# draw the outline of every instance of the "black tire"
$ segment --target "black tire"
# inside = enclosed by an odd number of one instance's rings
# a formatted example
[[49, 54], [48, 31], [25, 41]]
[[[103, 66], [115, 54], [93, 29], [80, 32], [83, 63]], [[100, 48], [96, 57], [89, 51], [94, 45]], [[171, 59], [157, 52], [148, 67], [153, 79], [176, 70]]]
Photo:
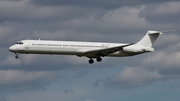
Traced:
[[100, 58], [99, 56], [96, 60], [98, 61], [96, 62], [101, 62], [102, 60], [101, 56]]
[[91, 58], [89, 61], [89, 64], [93, 64], [94, 62], [93, 58], [92, 60]]
[[17, 59], [20, 57], [18, 55], [14, 57]]

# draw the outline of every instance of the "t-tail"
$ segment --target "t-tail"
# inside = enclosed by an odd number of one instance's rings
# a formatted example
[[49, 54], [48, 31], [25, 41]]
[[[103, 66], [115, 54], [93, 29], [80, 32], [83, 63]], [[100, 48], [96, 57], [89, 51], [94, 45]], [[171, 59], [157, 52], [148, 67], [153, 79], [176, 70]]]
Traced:
[[151, 31], [148, 31], [146, 35], [136, 44], [138, 44], [142, 45], [146, 47], [152, 47], [153, 44], [159, 36], [159, 35], [163, 33], [159, 31], [155, 31], [149, 30]]
[[145, 36], [136, 44], [138, 44], [142, 45], [146, 47], [152, 47], [152, 46], [156, 40], [159, 36], [159, 35], [163, 33], [172, 32], [176, 30], [172, 30], [160, 31], [155, 31], [149, 30]]

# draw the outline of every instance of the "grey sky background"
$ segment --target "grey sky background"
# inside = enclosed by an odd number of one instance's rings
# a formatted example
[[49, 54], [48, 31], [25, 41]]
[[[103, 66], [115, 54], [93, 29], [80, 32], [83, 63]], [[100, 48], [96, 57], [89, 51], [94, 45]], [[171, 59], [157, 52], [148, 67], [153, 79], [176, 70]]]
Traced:
[[[123, 100], [130, 101], [135, 100], [158, 101], [175, 101], [180, 100], [179, 96], [180, 90], [179, 85], [180, 71], [179, 67], [180, 53], [180, 33], [179, 29], [180, 23], [180, 4], [179, 0], [138, 0], [134, 1], [128, 0], [123, 1], [121, 0], [100, 0], [98, 1], [90, 0], [12, 0], [0, 0], [0, 74], [0, 101], [50, 101], [48, 100], [57, 101], [57, 100], [64, 101], [116, 101]], [[90, 65], [87, 63], [88, 59], [74, 56], [62, 56], [40, 55], [20, 55], [20, 59], [15, 59], [13, 53], [8, 52], [8, 47], [23, 39], [41, 39], [74, 41], [111, 42], [122, 42], [126, 43], [137, 42], [145, 35], [148, 30], [176, 30], [175, 32], [163, 34], [154, 44], [155, 52], [132, 57], [114, 58], [105, 57], [101, 63], [97, 63]], [[135, 97], [143, 94], [145, 94], [138, 98]], [[147, 100], [148, 96], [152, 99]], [[160, 96], [158, 92], [162, 93]], [[130, 98], [127, 96], [133, 96]], [[166, 97], [161, 97], [162, 95]]]

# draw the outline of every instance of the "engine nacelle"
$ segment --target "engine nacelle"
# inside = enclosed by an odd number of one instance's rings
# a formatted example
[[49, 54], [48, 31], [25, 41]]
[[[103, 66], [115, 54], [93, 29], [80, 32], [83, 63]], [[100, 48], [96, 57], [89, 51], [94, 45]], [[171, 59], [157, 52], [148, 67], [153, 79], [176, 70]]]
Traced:
[[137, 47], [125, 47], [124, 46], [123, 51], [131, 53], [139, 53], [144, 52], [144, 49]]
[[146, 52], [150, 52], [154, 51], [154, 49], [150, 47], [146, 47], [139, 45], [131, 45], [133, 46], [128, 46], [123, 48], [123, 51], [130, 53], [139, 53]]

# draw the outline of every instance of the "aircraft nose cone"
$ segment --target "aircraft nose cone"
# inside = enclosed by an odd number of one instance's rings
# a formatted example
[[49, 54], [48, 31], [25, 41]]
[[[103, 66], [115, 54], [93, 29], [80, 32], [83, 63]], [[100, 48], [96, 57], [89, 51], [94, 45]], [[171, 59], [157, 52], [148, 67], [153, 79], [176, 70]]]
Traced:
[[9, 51], [13, 52], [17, 50], [18, 49], [14, 46], [10, 46], [12, 47], [9, 47]]

